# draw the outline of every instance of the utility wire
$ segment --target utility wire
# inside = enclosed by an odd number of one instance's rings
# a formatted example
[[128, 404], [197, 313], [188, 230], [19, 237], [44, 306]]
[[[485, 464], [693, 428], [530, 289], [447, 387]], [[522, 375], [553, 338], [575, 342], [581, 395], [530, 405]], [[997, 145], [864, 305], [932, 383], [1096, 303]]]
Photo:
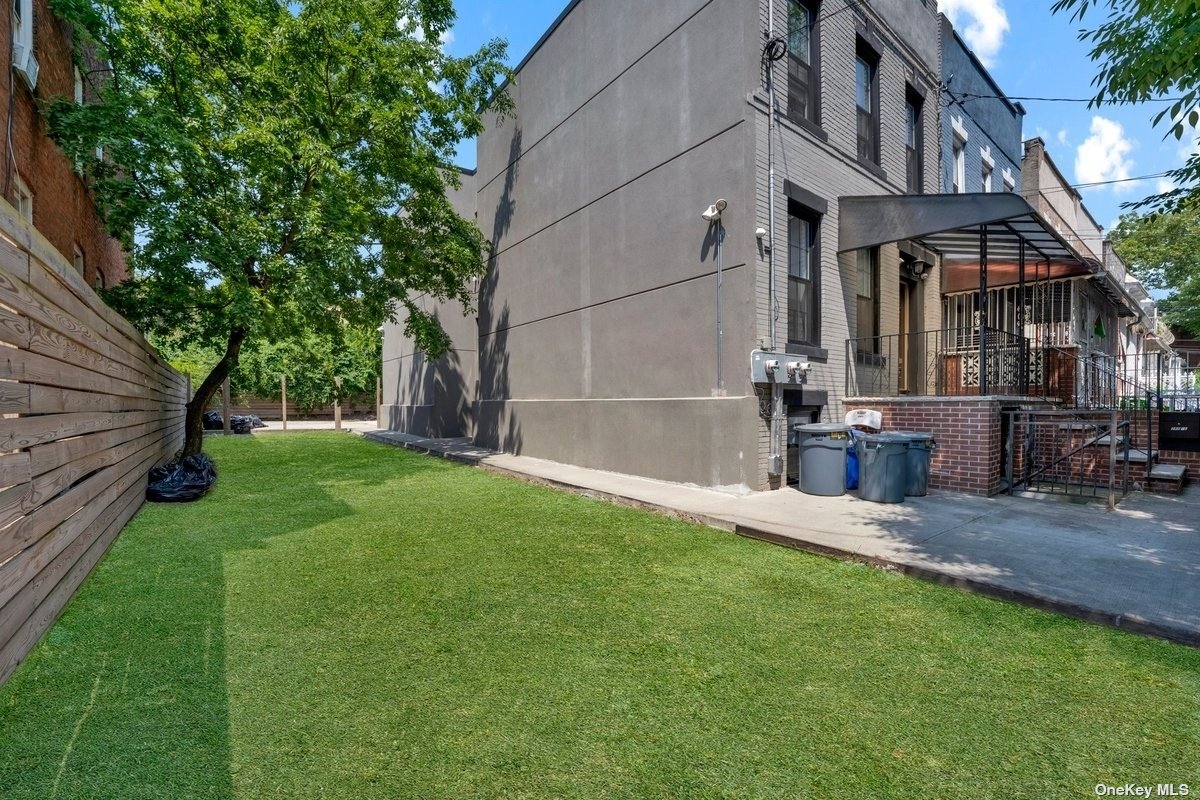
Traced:
[[[956, 98], [960, 103], [967, 100], [996, 99], [1014, 101], [1030, 101], [1076, 103], [1094, 103], [1096, 98], [1049, 97], [1045, 96], [1028, 96], [985, 94], [963, 92], [955, 94], [945, 85], [942, 89]], [[1168, 103], [1182, 101], [1184, 97], [1170, 97], [1166, 98], [1149, 98], [1138, 102], [1153, 103], [1157, 102]]]

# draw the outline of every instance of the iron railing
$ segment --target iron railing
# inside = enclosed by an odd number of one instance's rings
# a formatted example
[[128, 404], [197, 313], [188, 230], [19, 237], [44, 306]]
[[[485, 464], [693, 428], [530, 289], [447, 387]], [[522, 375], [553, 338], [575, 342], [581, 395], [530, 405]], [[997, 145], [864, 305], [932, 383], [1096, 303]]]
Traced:
[[950, 396], [987, 394], [1028, 395], [1031, 351], [1027, 340], [1014, 334], [990, 328], [983, 330], [983, 348], [980, 341], [980, 328], [947, 329], [851, 339], [846, 340], [845, 390], [847, 395], [882, 397], [906, 396]]
[[1113, 409], [1090, 411], [1063, 409], [1023, 409], [1004, 411], [1004, 445], [1002, 468], [1007, 492], [1026, 491], [1082, 497], [1106, 498], [1111, 510], [1131, 489], [1130, 470], [1131, 452], [1144, 456], [1148, 471], [1153, 459], [1149, 452], [1139, 451], [1133, 439], [1135, 427], [1132, 423], [1132, 412]]

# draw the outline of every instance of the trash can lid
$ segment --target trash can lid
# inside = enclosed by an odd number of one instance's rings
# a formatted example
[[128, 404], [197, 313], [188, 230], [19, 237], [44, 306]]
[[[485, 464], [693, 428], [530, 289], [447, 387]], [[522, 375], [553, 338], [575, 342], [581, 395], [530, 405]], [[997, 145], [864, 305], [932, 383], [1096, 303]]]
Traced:
[[905, 431], [891, 431], [890, 434], [896, 436], [902, 436], [911, 441], [917, 441], [934, 440], [934, 434], [931, 432]]
[[836, 433], [834, 432], [846, 433], [850, 431], [850, 427], [844, 424], [838, 423], [809, 423], [795, 425], [795, 429], [807, 433]]
[[862, 434], [860, 438], [866, 442], [875, 443], [900, 443], [907, 444], [912, 440], [910, 436], [903, 434], [894, 432], [878, 433], [877, 434], [867, 433]]

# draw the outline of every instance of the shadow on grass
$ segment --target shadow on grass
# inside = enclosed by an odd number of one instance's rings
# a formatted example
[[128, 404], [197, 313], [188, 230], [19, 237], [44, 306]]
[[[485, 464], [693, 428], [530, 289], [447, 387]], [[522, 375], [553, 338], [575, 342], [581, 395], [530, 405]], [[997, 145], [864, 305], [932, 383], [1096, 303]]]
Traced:
[[329, 491], [336, 484], [374, 484], [445, 466], [430, 459], [394, 458], [374, 447], [338, 448], [345, 434], [280, 435], [267, 441], [248, 438], [213, 442], [207, 447], [218, 461], [219, 485], [204, 500], [188, 505], [146, 505], [128, 526], [50, 632], [0, 692], [0, 798], [233, 798], [225, 621], [235, 610], [226, 586], [227, 559], [267, 546], [270, 540], [352, 515], [355, 511]]

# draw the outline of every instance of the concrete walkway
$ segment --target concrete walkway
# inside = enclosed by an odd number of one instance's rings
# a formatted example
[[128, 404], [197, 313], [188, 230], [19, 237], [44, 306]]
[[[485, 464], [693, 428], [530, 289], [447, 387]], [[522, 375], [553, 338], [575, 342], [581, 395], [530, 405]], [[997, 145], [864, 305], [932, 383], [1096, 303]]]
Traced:
[[1200, 646], [1200, 492], [1192, 491], [1178, 497], [1132, 494], [1112, 514], [1102, 505], [1002, 497], [989, 499], [943, 492], [893, 505], [865, 502], [851, 495], [829, 498], [806, 495], [792, 489], [738, 494], [600, 471], [480, 449], [464, 439], [428, 439], [384, 431], [368, 431], [369, 438], [581, 493], [678, 516], [744, 535], [818, 553], [888, 566], [920, 577], [1106, 624]]

